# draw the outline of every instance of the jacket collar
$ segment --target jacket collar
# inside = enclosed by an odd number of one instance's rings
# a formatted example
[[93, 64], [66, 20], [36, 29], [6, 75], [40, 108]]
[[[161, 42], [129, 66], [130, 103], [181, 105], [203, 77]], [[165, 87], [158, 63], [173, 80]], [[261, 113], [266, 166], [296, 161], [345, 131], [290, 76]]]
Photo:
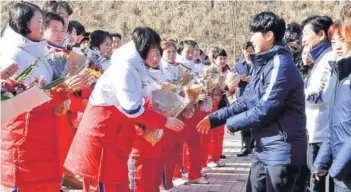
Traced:
[[127, 66], [119, 66], [122, 67], [131, 68], [135, 68], [141, 76], [146, 75], [146, 70], [143, 59], [142, 58], [138, 51], [137, 51], [135, 43], [133, 41], [129, 41], [129, 42], [125, 44], [114, 52], [111, 58], [113, 64], [114, 59], [118, 61], [121, 60], [126, 62]]
[[47, 42], [48, 46], [59, 49], [63, 49], [66, 47], [59, 46], [52, 44], [49, 42]]
[[338, 79], [341, 80], [347, 77], [351, 74], [351, 56], [344, 58], [338, 61], [329, 61], [329, 63], [334, 70], [338, 76]]
[[260, 66], [264, 65], [273, 57], [277, 54], [280, 53], [285, 53], [291, 55], [291, 53], [285, 45], [284, 47], [284, 44], [280, 42], [278, 42], [269, 50], [265, 52], [260, 53], [251, 55], [251, 58], [253, 62], [254, 67], [255, 66]]
[[325, 41], [321, 43], [315, 47], [310, 51], [310, 55], [312, 60], [314, 63], [318, 63], [318, 62], [324, 55], [330, 51], [331, 51], [331, 43], [330, 45], [329, 41]]
[[46, 48], [47, 43], [45, 41], [35, 42], [17, 33], [9, 27], [8, 26], [5, 30], [4, 35], [1, 39], [0, 44], [0, 52], [14, 51], [13, 50], [13, 48], [19, 48], [25, 51], [31, 55], [35, 57], [39, 58], [43, 57], [48, 54], [48, 50]]

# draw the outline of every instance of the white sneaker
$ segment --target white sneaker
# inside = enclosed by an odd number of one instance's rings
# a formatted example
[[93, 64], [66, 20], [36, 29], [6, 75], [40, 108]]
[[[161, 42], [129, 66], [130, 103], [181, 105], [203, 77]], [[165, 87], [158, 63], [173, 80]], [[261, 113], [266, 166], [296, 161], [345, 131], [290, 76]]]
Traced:
[[208, 169], [209, 168], [213, 168], [217, 167], [217, 163], [213, 162], [211, 162], [207, 164]]
[[217, 165], [217, 167], [225, 167], [225, 163], [220, 162], [222, 161], [219, 161], [215, 162]]
[[204, 167], [206, 168], [202, 168], [203, 173], [204, 172], [209, 171], [212, 169], [209, 167]]
[[174, 186], [173, 188], [166, 190], [161, 190], [161, 192], [179, 192], [179, 190], [177, 190]]
[[188, 184], [209, 184], [209, 180], [203, 177], [201, 177], [201, 178], [193, 180], [189, 180], [185, 183]]
[[188, 173], [184, 173], [186, 174], [182, 174], [182, 178], [180, 179], [184, 180], [188, 180]]
[[208, 175], [202, 170], [200, 173], [201, 173], [202, 177], [206, 178], [207, 179], [208, 179]]

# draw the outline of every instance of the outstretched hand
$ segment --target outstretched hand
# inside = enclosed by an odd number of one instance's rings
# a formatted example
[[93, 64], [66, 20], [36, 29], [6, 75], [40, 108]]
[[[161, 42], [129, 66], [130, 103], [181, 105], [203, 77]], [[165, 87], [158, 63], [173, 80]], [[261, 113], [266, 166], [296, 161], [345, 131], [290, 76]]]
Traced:
[[196, 126], [197, 132], [198, 132], [202, 134], [208, 134], [211, 127], [210, 121], [208, 117], [206, 117], [198, 123], [197, 128]]
[[94, 77], [89, 71], [84, 71], [86, 72], [76, 75], [75, 75], [69, 78], [66, 82], [67, 85], [74, 90], [83, 89], [81, 88], [89, 87], [91, 83], [95, 78]]
[[12, 64], [6, 68], [3, 71], [2, 69], [0, 76], [1, 74], [0, 79], [5, 80], [6, 80], [14, 75], [18, 70], [18, 65], [16, 64]]
[[176, 118], [172, 117], [168, 117], [167, 122], [165, 126], [165, 127], [169, 129], [177, 132], [182, 131], [184, 127], [184, 123]]
[[235, 135], [235, 132], [230, 131], [226, 125], [225, 126], [225, 130], [228, 134], [233, 135]]

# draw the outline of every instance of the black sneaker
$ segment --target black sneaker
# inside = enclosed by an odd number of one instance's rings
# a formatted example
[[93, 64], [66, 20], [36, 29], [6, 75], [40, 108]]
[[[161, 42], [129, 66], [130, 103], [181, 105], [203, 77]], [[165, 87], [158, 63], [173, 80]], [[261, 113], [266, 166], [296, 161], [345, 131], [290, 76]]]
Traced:
[[226, 156], [222, 154], [220, 157], [220, 159], [226, 159], [227, 157]]
[[244, 149], [238, 153], [237, 156], [240, 157], [248, 156], [249, 155], [249, 151], [246, 149]]

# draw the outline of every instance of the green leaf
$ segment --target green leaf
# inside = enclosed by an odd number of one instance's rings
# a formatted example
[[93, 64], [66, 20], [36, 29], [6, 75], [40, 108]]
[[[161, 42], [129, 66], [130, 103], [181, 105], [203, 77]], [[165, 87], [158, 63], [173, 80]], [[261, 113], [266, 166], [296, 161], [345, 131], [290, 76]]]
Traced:
[[1, 94], [1, 101], [7, 100], [15, 97], [14, 96], [13, 94], [9, 92], [4, 92], [6, 93]]

